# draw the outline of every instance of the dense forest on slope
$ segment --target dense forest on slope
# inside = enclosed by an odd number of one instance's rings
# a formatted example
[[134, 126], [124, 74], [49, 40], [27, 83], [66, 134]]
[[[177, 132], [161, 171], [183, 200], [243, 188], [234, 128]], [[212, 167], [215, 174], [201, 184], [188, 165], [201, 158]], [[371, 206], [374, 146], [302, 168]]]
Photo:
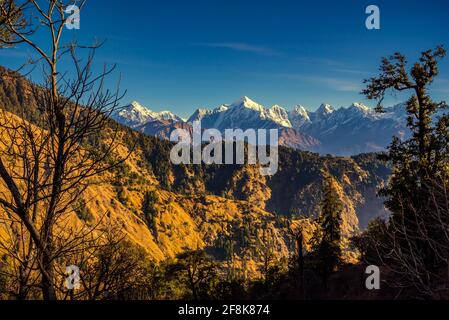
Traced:
[[[136, 132], [111, 120], [109, 126], [121, 128], [123, 144], [128, 148], [139, 150], [142, 155], [138, 165], [150, 170], [164, 189], [185, 195], [210, 194], [249, 202], [278, 215], [315, 217], [319, 215], [320, 189], [322, 178], [320, 171], [326, 167], [337, 179], [341, 188], [347, 214], [348, 225], [352, 231], [356, 227], [366, 227], [369, 220], [384, 213], [382, 199], [377, 197], [377, 191], [387, 180], [390, 170], [385, 164], [378, 160], [376, 154], [366, 154], [350, 157], [337, 157], [327, 156], [323, 157], [311, 152], [303, 152], [284, 147], [279, 148], [279, 170], [273, 177], [262, 177], [254, 167], [237, 165], [172, 165], [169, 157], [171, 144], [166, 141]], [[0, 82], [0, 104], [3, 109], [31, 121], [37, 121], [39, 112], [36, 108], [29, 82], [16, 73], [14, 77], [3, 78]], [[101, 144], [101, 140], [106, 140], [107, 130], [105, 130], [105, 137], [98, 137], [98, 141], [89, 141], [90, 144]]]
[[[0, 299], [88, 300], [149, 299], [357, 299], [449, 299], [449, 293], [449, 117], [446, 103], [431, 96], [433, 84], [439, 73], [439, 63], [447, 54], [443, 45], [423, 51], [413, 64], [400, 51], [381, 59], [378, 75], [364, 80], [365, 86], [361, 93], [368, 99], [378, 101], [374, 111], [358, 103], [336, 112], [330, 105], [322, 105], [318, 113], [310, 116], [304, 108], [296, 110], [313, 125], [316, 115], [354, 112], [374, 118], [387, 110], [382, 103], [390, 92], [408, 94], [408, 99], [402, 106], [409, 135], [380, 132], [381, 146], [363, 150], [381, 150], [391, 135], [395, 135], [384, 153], [347, 157], [323, 156], [281, 148], [278, 173], [268, 177], [261, 174], [259, 165], [173, 165], [169, 158], [172, 144], [130, 130], [111, 120], [111, 106], [119, 107], [122, 96], [118, 83], [116, 91], [104, 87], [115, 67], [98, 69], [93, 57], [102, 44], [95, 43], [87, 48], [75, 40], [62, 44], [64, 26], [79, 19], [65, 16], [67, 1], [48, 1], [46, 11], [35, 1], [0, 1], [0, 50], [7, 50], [16, 44], [24, 45], [39, 57], [24, 62], [23, 68], [40, 66], [29, 74], [37, 75], [42, 86], [34, 85], [16, 73], [0, 68]], [[287, 111], [276, 105], [268, 110], [246, 97], [231, 108], [230, 124], [252, 109], [273, 113], [275, 121], [288, 125]], [[341, 130], [334, 130], [343, 138], [327, 140], [355, 144], [347, 138], [348, 128], [358, 138], [370, 128], [374, 136], [383, 126], [357, 126], [359, 117], [349, 117], [353, 122], [344, 121]], [[49, 38], [34, 37], [38, 30], [47, 29]], [[249, 127], [251, 117], [244, 117], [242, 122]], [[388, 218], [375, 218], [386, 213], [384, 207], [389, 210]], [[78, 49], [88, 49], [88, 54], [80, 54]], [[327, 124], [335, 128], [331, 115]]]
[[[377, 197], [377, 190], [387, 181], [389, 169], [377, 159], [377, 154], [368, 154], [352, 157], [322, 157], [317, 154], [281, 147], [279, 151], [279, 170], [273, 177], [261, 176], [257, 166], [247, 165], [173, 165], [169, 159], [171, 144], [166, 141], [139, 133], [110, 120], [100, 135], [92, 137], [84, 144], [99, 149], [106, 148], [114, 127], [117, 131], [121, 147], [116, 150], [117, 158], [129, 155], [126, 160], [100, 176], [96, 177], [78, 202], [71, 219], [73, 224], [84, 223], [94, 225], [101, 222], [105, 214], [110, 224], [118, 225], [129, 241], [146, 252], [150, 259], [170, 268], [172, 259], [192, 250], [200, 250], [214, 258], [225, 278], [239, 279], [267, 277], [272, 267], [286, 266], [296, 247], [292, 229], [302, 228], [304, 236], [305, 250], [311, 249], [309, 243], [317, 227], [315, 220], [321, 213], [323, 169], [332, 174], [334, 187], [343, 205], [342, 217], [343, 255], [347, 262], [356, 261], [358, 256], [349, 246], [349, 238], [365, 227], [370, 219], [385, 213], [381, 199]], [[7, 117], [11, 113], [38, 126], [40, 114], [33, 96], [31, 83], [16, 74], [15, 77], [2, 77], [0, 81], [0, 107], [7, 112], [2, 115]], [[169, 292], [165, 297], [184, 297], [184, 293]]]

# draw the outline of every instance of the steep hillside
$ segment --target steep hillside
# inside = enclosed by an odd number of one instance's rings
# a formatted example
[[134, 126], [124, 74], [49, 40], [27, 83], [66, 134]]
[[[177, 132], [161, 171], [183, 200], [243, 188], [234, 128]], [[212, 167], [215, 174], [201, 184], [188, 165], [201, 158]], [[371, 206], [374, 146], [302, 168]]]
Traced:
[[[118, 130], [122, 146], [118, 151], [122, 156], [131, 152], [131, 156], [120, 166], [96, 179], [96, 183], [89, 187], [82, 200], [86, 209], [73, 215], [73, 221], [86, 221], [92, 224], [105, 214], [115, 222], [120, 224], [130, 239], [141, 246], [156, 260], [171, 257], [187, 248], [204, 248], [223, 261], [240, 261], [247, 269], [256, 270], [261, 260], [257, 248], [264, 245], [260, 241], [269, 233], [279, 255], [286, 255], [292, 247], [281, 217], [293, 216], [307, 226], [309, 237], [313, 229], [313, 223], [305, 218], [314, 218], [320, 214], [322, 169], [327, 168], [335, 177], [335, 186], [345, 207], [343, 217], [343, 231], [347, 237], [360, 227], [366, 226], [368, 220], [384, 212], [381, 200], [376, 197], [377, 188], [388, 178], [389, 169], [377, 160], [375, 154], [344, 158], [322, 157], [316, 154], [284, 148], [280, 148], [279, 172], [271, 177], [263, 177], [256, 166], [243, 165], [172, 165], [169, 159], [170, 143], [141, 133], [120, 125], [111, 120], [109, 126]], [[39, 113], [36, 109], [30, 92], [31, 84], [19, 77], [0, 79], [0, 107], [39, 125]], [[111, 130], [104, 129], [101, 136], [93, 137], [88, 143], [97, 146], [107, 144]]]
[[[261, 244], [259, 239], [264, 232], [268, 232], [273, 236], [272, 240], [279, 257], [288, 255], [289, 250], [285, 227], [280, 223], [275, 215], [245, 201], [237, 201], [211, 195], [207, 196], [187, 196], [162, 189], [158, 180], [150, 169], [141, 164], [144, 159], [143, 151], [138, 148], [132, 149], [123, 146], [113, 151], [120, 157], [130, 155], [125, 161], [115, 168], [93, 178], [90, 185], [77, 202], [64, 220], [62, 227], [67, 231], [84, 223], [91, 226], [119, 225], [128, 239], [144, 248], [150, 257], [157, 261], [165, 260], [187, 249], [205, 249], [222, 261], [233, 260], [242, 260], [244, 250], [248, 262], [247, 269], [256, 274], [260, 262], [256, 251]], [[20, 118], [1, 109], [1, 125], [6, 118], [9, 124], [21, 122]], [[20, 160], [10, 158], [1, 150], [2, 160], [14, 166], [20, 166]], [[1, 223], [0, 228], [1, 241], [8, 241], [7, 225]], [[5, 142], [1, 146], [8, 145], [8, 137], [3, 127], [0, 131], [0, 138]], [[3, 181], [0, 184], [0, 192], [8, 193]], [[230, 242], [233, 248], [228, 252], [224, 245]], [[6, 214], [5, 210], [0, 210], [0, 217]], [[247, 228], [243, 239], [241, 232]], [[123, 132], [119, 134], [119, 139], [123, 139]]]

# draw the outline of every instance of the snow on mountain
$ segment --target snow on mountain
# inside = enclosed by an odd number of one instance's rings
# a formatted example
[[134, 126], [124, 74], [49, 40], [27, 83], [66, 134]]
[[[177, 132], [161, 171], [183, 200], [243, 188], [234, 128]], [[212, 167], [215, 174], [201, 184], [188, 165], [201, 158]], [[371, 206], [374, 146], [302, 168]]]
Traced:
[[141, 126], [149, 122], [157, 120], [160, 121], [164, 121], [183, 122], [183, 120], [178, 116], [169, 111], [155, 112], [148, 108], [135, 101], [126, 106], [120, 109], [113, 113], [111, 117], [118, 122], [129, 127], [134, 128]]
[[289, 119], [289, 115], [287, 110], [278, 105], [274, 105], [268, 110], [269, 118], [272, 119], [281, 126], [290, 128], [293, 126], [292, 125]]
[[335, 111], [335, 108], [332, 106], [328, 104], [322, 104], [313, 114], [312, 121], [320, 121], [326, 118], [330, 115]]
[[201, 121], [202, 129], [213, 128], [223, 131], [227, 129], [280, 129], [280, 144], [295, 148], [338, 155], [350, 155], [367, 152], [375, 152], [384, 150], [394, 136], [404, 139], [408, 137], [408, 130], [406, 126], [406, 118], [405, 105], [401, 104], [385, 109], [385, 113], [378, 113], [369, 107], [361, 103], [354, 103], [347, 107], [336, 108], [329, 104], [322, 104], [314, 111], [309, 111], [306, 107], [298, 105], [289, 111], [278, 105], [267, 108], [246, 96], [230, 104], [223, 104], [214, 109], [198, 109], [185, 121], [169, 111], [155, 112], [135, 102], [125, 107], [112, 116], [116, 121], [148, 134], [167, 138], [171, 130], [180, 127], [189, 127], [195, 121]]
[[[220, 118], [220, 114], [228, 110], [230, 108], [226, 105], [222, 105], [212, 110], [206, 109], [201, 108], [196, 110], [189, 118], [187, 122], [191, 124], [195, 121], [210, 121], [210, 119], [216, 119]], [[212, 128], [215, 125], [211, 125]], [[214, 120], [214, 124], [216, 121]]]
[[198, 109], [190, 116], [190, 117], [187, 121], [188, 123], [192, 123], [195, 121], [200, 121], [207, 115], [211, 114], [214, 111], [206, 109], [200, 109], [202, 108]]
[[302, 127], [302, 126], [306, 124], [311, 123], [311, 119], [310, 118], [309, 113], [305, 107], [301, 105], [296, 105], [289, 113], [289, 118], [293, 128], [297, 128], [298, 129]]
[[242, 98], [229, 105], [222, 105], [215, 109], [211, 110], [199, 109], [189, 118], [188, 122], [191, 122], [201, 120], [203, 128], [215, 128], [221, 130], [232, 128], [239, 128], [243, 129], [254, 128], [271, 128], [282, 127], [291, 128], [292, 126], [289, 119], [288, 111], [280, 106], [276, 104], [269, 109], [245, 96]]
[[154, 119], [158, 120], [162, 120], [178, 122], [184, 122], [184, 120], [180, 117], [169, 111], [161, 111], [159, 112], [155, 112], [153, 116]]
[[150, 121], [152, 112], [138, 103], [135, 101], [125, 107], [115, 111], [112, 115], [113, 119], [122, 124], [131, 127], [135, 127], [140, 124], [143, 124]]
[[[317, 151], [321, 153], [330, 153], [338, 155], [349, 155], [367, 152], [376, 152], [384, 150], [389, 144], [393, 136], [397, 136], [403, 139], [407, 137], [407, 130], [405, 124], [405, 111], [403, 107], [397, 106], [386, 109], [386, 113], [381, 114], [361, 103], [354, 103], [347, 107], [336, 108], [329, 104], [322, 104], [314, 111], [309, 111], [299, 104], [289, 111], [278, 105], [268, 108], [246, 97], [244, 97], [229, 105], [209, 111], [202, 110], [201, 117], [193, 116], [189, 119], [201, 119], [203, 128], [215, 128], [221, 130], [229, 128], [239, 128], [244, 130], [251, 128], [259, 129], [280, 128], [280, 143], [289, 146], [300, 145], [311, 151]], [[287, 133], [286, 129], [292, 129], [303, 137], [295, 137], [291, 130]], [[304, 140], [310, 142], [303, 145]], [[293, 141], [302, 141], [297, 144]]]
[[231, 104], [230, 106], [231, 110], [233, 108], [239, 109], [237, 108], [244, 109], [248, 109], [256, 111], [262, 113], [265, 111], [265, 107], [257, 103], [246, 96], [245, 96]]
[[314, 112], [308, 113], [311, 121], [294, 128], [318, 139], [321, 143], [321, 148], [318, 152], [340, 155], [351, 155], [361, 153], [382, 151], [389, 145], [393, 136], [397, 136], [403, 139], [407, 137], [406, 123], [401, 115], [405, 113], [404, 109], [386, 110], [386, 113], [377, 113], [372, 109], [360, 103], [354, 103], [348, 107], [343, 107], [336, 109], [328, 105], [323, 105]]
[[371, 110], [368, 106], [355, 102], [357, 103], [353, 103], [349, 108], [357, 111], [363, 114], [368, 114], [372, 111]]

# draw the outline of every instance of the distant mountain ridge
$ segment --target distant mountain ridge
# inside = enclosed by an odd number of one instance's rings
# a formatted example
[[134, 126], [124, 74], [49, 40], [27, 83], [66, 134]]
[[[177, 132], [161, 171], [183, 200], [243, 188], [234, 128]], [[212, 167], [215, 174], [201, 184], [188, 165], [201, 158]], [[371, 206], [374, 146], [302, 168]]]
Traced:
[[118, 110], [112, 116], [113, 119], [118, 121], [122, 124], [132, 128], [136, 128], [149, 122], [156, 121], [165, 121], [184, 122], [181, 118], [169, 111], [154, 112], [148, 108], [143, 106], [139, 103], [137, 101], [133, 101], [127, 106]]
[[[173, 165], [170, 160], [171, 143], [151, 136], [163, 132], [166, 136], [173, 127], [189, 127], [189, 123], [179, 120], [160, 120], [148, 113], [147, 123], [138, 126], [136, 121], [132, 130], [129, 126], [118, 125], [114, 120], [109, 121], [106, 128], [85, 142], [93, 147], [100, 148], [106, 147], [113, 137], [117, 137], [123, 147], [117, 149], [121, 157], [133, 152], [126, 160], [87, 189], [84, 199], [89, 217], [100, 219], [103, 212], [122, 225], [130, 241], [143, 247], [156, 261], [175, 256], [186, 248], [223, 250], [219, 244], [221, 238], [241, 242], [241, 227], [246, 220], [259, 231], [254, 235], [255, 239], [262, 236], [262, 231], [267, 229], [267, 222], [279, 235], [278, 239], [283, 243], [284, 228], [279, 225], [277, 217], [287, 216], [300, 220], [304, 217], [312, 219], [320, 215], [322, 196], [322, 169], [326, 168], [335, 178], [335, 184], [340, 198], [344, 204], [344, 211], [342, 215], [342, 228], [344, 236], [349, 236], [359, 228], [365, 228], [372, 218], [386, 214], [382, 199], [377, 197], [377, 191], [388, 179], [391, 170], [373, 154], [350, 157], [322, 157], [314, 153], [297, 151], [291, 148], [279, 147], [279, 171], [271, 177], [261, 176], [257, 166], [245, 165]], [[0, 108], [37, 125], [41, 116], [33, 95], [29, 94], [32, 84], [19, 76], [0, 80]], [[149, 220], [144, 208], [147, 193], [154, 193], [157, 199], [155, 220]], [[283, 128], [291, 142], [296, 132], [293, 128]], [[248, 258], [246, 250], [236, 252], [238, 256]], [[251, 257], [251, 265], [257, 265], [259, 257]], [[83, 219], [84, 215], [80, 217], [74, 214], [74, 219]], [[306, 231], [306, 239], [312, 232]], [[128, 113], [134, 116], [139, 119], [139, 115]], [[155, 132], [145, 131], [154, 128]]]
[[133, 102], [112, 115], [113, 120], [146, 134], [168, 139], [172, 130], [183, 128], [188, 129], [194, 121], [200, 121], [203, 129], [213, 128], [222, 131], [226, 129], [279, 129], [279, 144], [301, 150], [344, 156], [364, 153], [384, 151], [394, 135], [402, 139], [407, 137], [406, 116], [404, 104], [386, 108], [385, 113], [377, 113], [369, 107], [360, 103], [354, 103], [348, 107], [336, 108], [329, 104], [323, 104], [315, 111], [308, 111], [306, 107], [298, 105], [289, 110], [277, 105], [268, 108], [245, 96], [233, 103], [221, 105], [213, 109], [197, 109], [186, 121], [169, 111], [155, 112], [137, 102]]

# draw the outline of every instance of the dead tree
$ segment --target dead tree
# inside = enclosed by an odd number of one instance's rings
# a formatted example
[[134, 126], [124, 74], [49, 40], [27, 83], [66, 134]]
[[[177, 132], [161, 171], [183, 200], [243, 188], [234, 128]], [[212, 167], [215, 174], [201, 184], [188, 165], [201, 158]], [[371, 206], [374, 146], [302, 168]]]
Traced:
[[398, 297], [403, 294], [406, 298], [412, 297], [416, 298], [447, 299], [449, 295], [449, 189], [446, 178], [437, 178], [426, 183], [428, 199], [424, 205], [417, 207], [410, 201], [400, 200], [398, 205], [402, 207], [401, 211], [396, 213], [396, 218], [386, 221], [378, 220], [363, 234], [362, 245], [364, 258], [368, 258], [367, 263], [382, 265], [388, 272], [388, 276], [385, 281], [389, 286], [399, 289]]
[[[105, 79], [115, 69], [105, 67], [98, 75], [93, 72], [94, 53], [101, 45], [81, 46], [74, 41], [63, 45], [61, 41], [66, 22], [65, 9], [72, 1], [50, 0], [42, 3], [33, 0], [14, 3], [28, 23], [17, 26], [17, 20], [8, 13], [10, 1], [0, 1], [0, 11], [2, 19], [2, 29], [9, 35], [0, 42], [8, 44], [19, 42], [32, 49], [39, 58], [36, 62], [42, 70], [42, 81], [29, 87], [30, 93], [34, 98], [39, 116], [34, 124], [11, 115], [5, 116], [1, 122], [2, 138], [0, 152], [0, 181], [4, 192], [0, 194], [0, 203], [5, 212], [4, 219], [16, 231], [21, 225], [26, 232], [23, 245], [34, 255], [32, 264], [39, 274], [43, 299], [56, 299], [59, 289], [56, 285], [56, 261], [81, 246], [85, 237], [95, 231], [85, 225], [74, 230], [70, 223], [70, 215], [74, 210], [80, 197], [95, 177], [123, 160], [114, 157], [117, 145], [117, 131], [109, 125], [108, 117], [118, 105], [121, 96], [118, 87], [112, 92], [105, 88]], [[49, 49], [45, 49], [33, 39], [33, 28], [38, 25], [48, 33]], [[59, 69], [62, 58], [72, 62], [64, 71]]]

